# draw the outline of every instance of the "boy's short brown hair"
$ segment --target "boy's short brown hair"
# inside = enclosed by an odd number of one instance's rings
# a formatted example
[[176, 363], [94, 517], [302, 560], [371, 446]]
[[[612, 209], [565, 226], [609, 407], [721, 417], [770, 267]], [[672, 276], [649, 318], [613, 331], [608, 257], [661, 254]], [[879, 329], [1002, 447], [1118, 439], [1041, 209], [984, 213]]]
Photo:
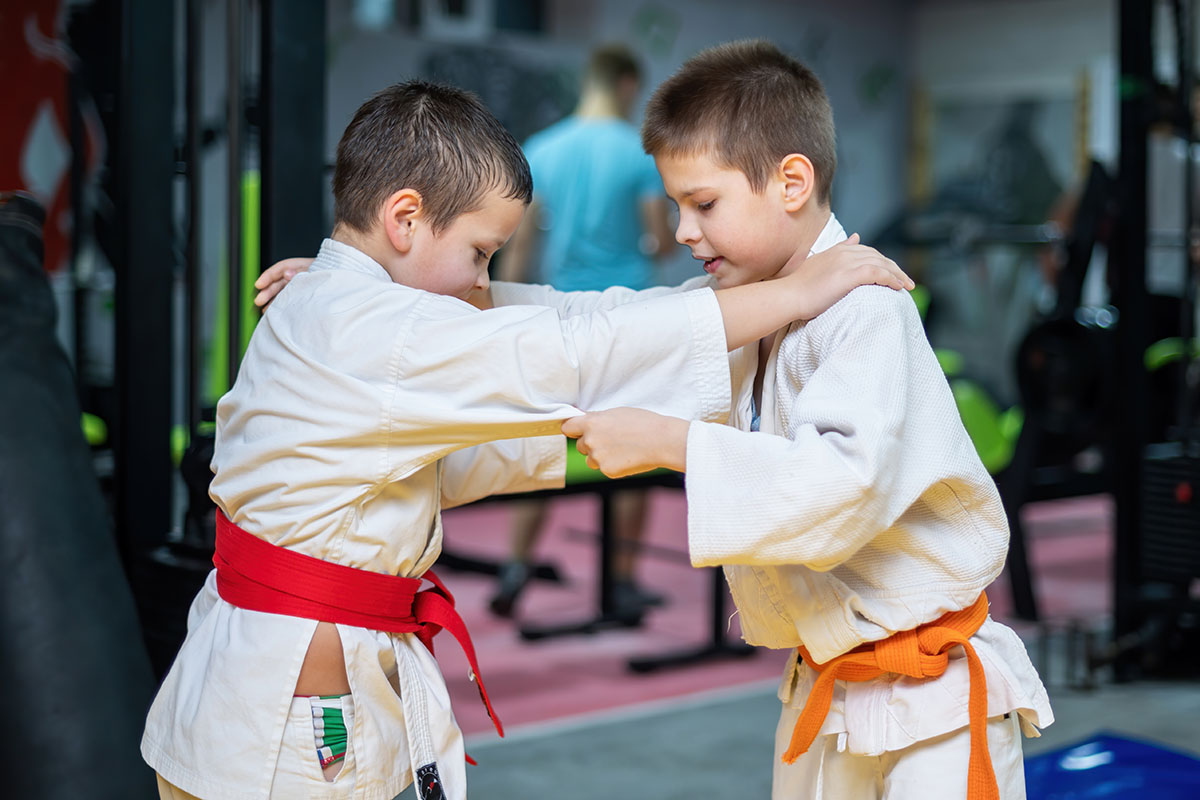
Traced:
[[836, 162], [836, 146], [832, 110], [819, 78], [809, 69], [764, 40], [746, 40], [715, 46], [692, 57], [671, 77], [656, 89], [646, 108], [642, 132], [643, 147], [650, 155], [676, 155], [709, 154], [720, 164], [743, 171], [755, 192], [761, 192], [783, 157], [796, 152], [811, 159], [816, 173], [816, 196], [821, 204], [828, 205]]
[[461, 214], [475, 210], [486, 192], [498, 188], [505, 197], [529, 203], [533, 194], [529, 166], [517, 141], [471, 92], [445, 85], [416, 80], [394, 85], [375, 94], [358, 109], [339, 141], [333, 180], [335, 224], [344, 224], [364, 233], [374, 226], [381, 204], [398, 189], [409, 188], [421, 193], [423, 208], [435, 234], [440, 232]]

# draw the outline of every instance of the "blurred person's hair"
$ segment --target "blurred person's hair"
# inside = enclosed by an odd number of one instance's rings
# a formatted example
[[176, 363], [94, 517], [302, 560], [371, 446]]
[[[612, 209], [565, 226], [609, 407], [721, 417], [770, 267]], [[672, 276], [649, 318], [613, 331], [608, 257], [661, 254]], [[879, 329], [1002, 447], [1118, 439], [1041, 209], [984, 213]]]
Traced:
[[531, 202], [532, 182], [528, 164], [517, 141], [473, 93], [443, 84], [414, 80], [393, 85], [375, 94], [359, 107], [338, 143], [333, 182], [335, 224], [343, 224], [364, 233], [374, 226], [382, 203], [393, 193], [405, 187], [421, 193], [422, 208], [435, 234], [440, 233], [460, 215], [477, 209], [486, 193], [498, 189], [504, 197]]
[[836, 167], [836, 138], [831, 105], [820, 81], [811, 70], [764, 40], [744, 40], [721, 45], [702, 51], [685, 62], [679, 70], [656, 89], [646, 108], [642, 132], [643, 147], [650, 155], [707, 155], [725, 167], [738, 169], [745, 175], [755, 192], [762, 192], [783, 157], [796, 152], [809, 158], [814, 165], [817, 201], [827, 206]]
[[605, 89], [612, 90], [625, 78], [632, 78], [636, 81], [641, 82], [641, 70], [637, 58], [629, 48], [621, 44], [608, 44], [596, 48], [590, 55], [584, 80]]

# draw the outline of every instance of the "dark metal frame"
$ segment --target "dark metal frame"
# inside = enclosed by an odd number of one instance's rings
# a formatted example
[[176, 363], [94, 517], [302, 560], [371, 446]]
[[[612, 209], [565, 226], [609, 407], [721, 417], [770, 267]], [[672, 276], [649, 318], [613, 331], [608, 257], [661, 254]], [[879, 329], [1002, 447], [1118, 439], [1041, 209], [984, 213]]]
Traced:
[[200, 108], [202, 53], [200, 45], [200, 32], [202, 21], [201, 0], [185, 0], [185, 35], [185, 122], [183, 164], [187, 180], [187, 199], [185, 261], [184, 265], [186, 300], [185, 357], [187, 361], [184, 388], [186, 395], [186, 412], [189, 434], [193, 439], [197, 436], [202, 415], [199, 399], [202, 386], [200, 367], [202, 356], [197, 326], [200, 315], [200, 276], [199, 215], [202, 201], [200, 171], [201, 112]]
[[175, 3], [158, 0], [124, 0], [120, 5], [120, 53], [117, 132], [113, 157], [115, 218], [122, 222], [112, 259], [116, 277], [115, 312], [117, 414], [113, 423], [115, 470], [115, 511], [118, 539], [125, 558], [162, 542], [171, 524], [172, 465], [170, 456], [172, 288], [175, 266], [174, 227], [172, 190], [176, 169], [174, 146], [175, 71], [174, 50]]
[[[1139, 529], [1143, 459], [1148, 437], [1149, 396], [1143, 357], [1149, 342], [1148, 292], [1145, 285], [1147, 233], [1147, 147], [1152, 110], [1154, 76], [1152, 42], [1154, 4], [1139, 0], [1120, 0], [1118, 21], [1120, 78], [1120, 148], [1118, 178], [1120, 205], [1111, 257], [1114, 271], [1113, 300], [1121, 314], [1116, 334], [1116, 373], [1123, 377], [1115, 384], [1113, 440], [1116, 512], [1113, 563], [1113, 636], [1116, 641], [1133, 633], [1141, 625]], [[1127, 655], [1115, 663], [1118, 680], [1131, 677], [1132, 660]]]
[[260, 153], [262, 174], [261, 215], [262, 234], [260, 263], [265, 266], [287, 257], [315, 254], [327, 229], [323, 200], [327, 191], [325, 176], [325, 83], [326, 79], [325, 10], [324, 0], [263, 0], [260, 111], [261, 126]]
[[[198, 340], [200, 168], [202, 142], [201, 95], [201, 0], [111, 0], [116, 45], [113, 105], [111, 192], [118, 226], [106, 247], [116, 278], [116, 339], [115, 410], [111, 424], [114, 458], [114, 512], [119, 544], [139, 601], [145, 635], [160, 675], [181, 639], [188, 602], [211, 565], [186, 546], [167, 544], [173, 520], [174, 470], [171, 459], [173, 375], [173, 302], [176, 271], [181, 269], [187, 291], [184, 354], [186, 419], [194, 446], [202, 418], [201, 351]], [[229, 234], [228, 238], [229, 366], [231, 383], [241, 358], [242, 226], [244, 39], [249, 13], [259, 7], [264, 17], [262, 92], [271, 123], [263, 142], [263, 260], [314, 252], [324, 232], [325, 7], [321, 0], [263, 1], [225, 0], [230, 51], [227, 112], [229, 124]], [[176, 130], [177, 49], [184, 46], [185, 128]], [[184, 227], [178, 232], [174, 187], [179, 174], [188, 177]], [[182, 41], [177, 42], [177, 14], [182, 16]]]
[[[1196, 121], [1192, 98], [1195, 87], [1195, 0], [1174, 0], [1176, 21], [1179, 85], [1179, 105], [1186, 110], [1185, 117], [1186, 123], [1184, 139], [1188, 155], [1184, 177], [1184, 190], [1183, 206], [1185, 223], [1184, 276], [1180, 314], [1180, 336], [1185, 343], [1190, 342], [1195, 335], [1195, 311], [1198, 265], [1193, 256], [1193, 248], [1200, 243], [1200, 232], [1197, 228], [1194, 203], [1195, 171], [1191, 156], [1196, 140]], [[1177, 403], [1177, 420], [1182, 429], [1182, 440], [1193, 442], [1200, 432], [1195, 430], [1193, 420], [1195, 393], [1200, 392], [1200, 363], [1192, 361], [1181, 378]]]

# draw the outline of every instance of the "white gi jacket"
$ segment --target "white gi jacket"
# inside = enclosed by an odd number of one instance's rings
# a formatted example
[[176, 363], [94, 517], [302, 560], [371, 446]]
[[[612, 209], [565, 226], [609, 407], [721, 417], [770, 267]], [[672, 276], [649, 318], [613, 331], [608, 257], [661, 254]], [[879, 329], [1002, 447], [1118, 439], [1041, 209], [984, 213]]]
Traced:
[[[497, 492], [562, 486], [566, 441], [555, 433], [578, 409], [633, 404], [711, 420], [726, 418], [730, 392], [723, 320], [712, 291], [692, 292], [564, 320], [551, 308], [509, 308], [480, 312], [462, 301], [394, 284], [379, 264], [352, 247], [326, 239], [316, 260], [275, 299], [255, 330], [236, 383], [219, 404], [211, 497], [236, 525], [277, 545], [354, 568], [405, 576], [419, 576], [435, 562], [443, 544], [439, 509]], [[189, 613], [187, 637], [150, 710], [142, 743], [143, 758], [169, 782], [199, 797], [267, 798], [296, 681], [316, 621], [239, 609], [220, 599], [212, 573]], [[437, 663], [416, 637], [338, 625], [356, 709], [349, 745], [356, 762], [355, 785], [336, 796], [390, 800], [411, 782], [413, 769], [436, 760], [448, 798], [465, 798], [464, 746]]]
[[[796, 322], [777, 335], [764, 378], [760, 432], [750, 432], [757, 348], [751, 345], [729, 355], [735, 395], [729, 426], [693, 420], [687, 442], [688, 547], [694, 566], [724, 566], [748, 643], [793, 650], [778, 694], [783, 702], [802, 707], [817, 673], [797, 666], [794, 648], [802, 642], [820, 663], [866, 642], [879, 640], [971, 605], [1003, 569], [1009, 530], [998, 492], [974, 450], [909, 295], [880, 286], [859, 287], [811, 322]], [[943, 677], [922, 682], [895, 674], [860, 683], [837, 682], [833, 704], [821, 732], [843, 734], [839, 748], [872, 756], [964, 727], [968, 722], [969, 679], [965, 657], [957, 648]], [[1018, 636], [990, 618], [971, 639], [988, 676], [989, 717], [1018, 711], [1029, 734], [1053, 721], [1046, 692]], [[572, 314], [660, 294], [666, 290], [561, 294], [543, 287], [493, 284], [496, 302], [543, 303]], [[820, 252], [847, 238], [832, 214], [811, 251]], [[710, 285], [703, 275], [673, 291]]]

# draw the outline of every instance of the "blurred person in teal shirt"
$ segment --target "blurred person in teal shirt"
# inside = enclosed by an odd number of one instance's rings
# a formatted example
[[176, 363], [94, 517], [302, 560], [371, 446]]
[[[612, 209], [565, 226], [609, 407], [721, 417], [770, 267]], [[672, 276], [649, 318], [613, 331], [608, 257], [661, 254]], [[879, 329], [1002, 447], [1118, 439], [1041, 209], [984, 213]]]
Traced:
[[[496, 279], [521, 282], [540, 281], [564, 291], [602, 290], [616, 285], [640, 290], [659, 284], [655, 263], [673, 251], [675, 245], [663, 185], [652, 158], [643, 151], [639, 130], [630, 121], [641, 86], [641, 71], [633, 52], [621, 45], [606, 45], [593, 50], [583, 79], [579, 103], [571, 115], [529, 137], [524, 147], [533, 177], [534, 199], [521, 225], [502, 254]], [[626, 622], [638, 622], [647, 607], [661, 603], [663, 598], [639, 588], [634, 579], [635, 558], [647, 512], [647, 492], [633, 489], [614, 497], [615, 532], [619, 542], [613, 565], [615, 614]], [[511, 617], [516, 600], [529, 578], [531, 557], [545, 520], [547, 503], [533, 501], [515, 506], [510, 558], [503, 568], [491, 608], [498, 615]]]

